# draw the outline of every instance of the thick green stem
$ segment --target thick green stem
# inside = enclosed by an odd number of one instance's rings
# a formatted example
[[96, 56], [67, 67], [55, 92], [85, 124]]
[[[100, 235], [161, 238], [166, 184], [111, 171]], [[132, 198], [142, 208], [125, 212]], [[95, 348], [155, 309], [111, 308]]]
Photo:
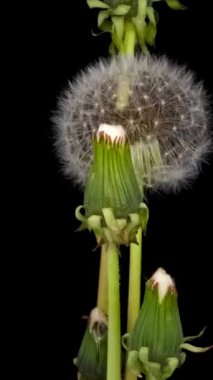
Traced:
[[133, 328], [139, 313], [140, 309], [141, 287], [141, 281], [142, 259], [142, 230], [143, 229], [139, 228], [137, 235], [138, 244], [131, 243], [130, 248], [130, 255], [129, 278], [129, 282], [128, 305], [128, 311], [127, 328], [127, 332], [131, 332]]
[[114, 243], [110, 243], [107, 250], [108, 254], [108, 340], [107, 363], [107, 380], [121, 380], [121, 346], [120, 311], [120, 303], [119, 280], [119, 251], [117, 247]]
[[106, 245], [104, 244], [101, 249], [100, 267], [99, 276], [98, 292], [97, 299], [97, 305], [106, 315], [108, 312], [108, 274], [107, 276], [108, 270], [108, 262], [107, 258], [108, 254], [106, 249]]
[[129, 99], [129, 82], [127, 76], [123, 75], [121, 75], [118, 82], [117, 95], [117, 100], [116, 105], [117, 109], [121, 109], [121, 110], [128, 105]]
[[[120, 55], [134, 56], [134, 54], [136, 43], [136, 31], [134, 26], [132, 22], [127, 20], [126, 22], [125, 20], [124, 31], [124, 36], [123, 43], [120, 50]], [[116, 105], [118, 109], [121, 109], [128, 105], [129, 97], [129, 88], [128, 77], [125, 75], [121, 75], [119, 82], [118, 81], [117, 100]]]
[[124, 35], [123, 48], [121, 52], [122, 54], [127, 55], [133, 56], [135, 51], [136, 39], [136, 31], [134, 25], [131, 21], [126, 20], [125, 22], [124, 29]]
[[[132, 331], [140, 310], [141, 288], [141, 281], [142, 259], [142, 230], [143, 229], [139, 228], [137, 236], [138, 245], [133, 243], [130, 246], [130, 253], [129, 276], [129, 282], [128, 303], [127, 326], [127, 332], [129, 333]], [[135, 380], [138, 378], [130, 372], [126, 365], [125, 376], [125, 380]]]

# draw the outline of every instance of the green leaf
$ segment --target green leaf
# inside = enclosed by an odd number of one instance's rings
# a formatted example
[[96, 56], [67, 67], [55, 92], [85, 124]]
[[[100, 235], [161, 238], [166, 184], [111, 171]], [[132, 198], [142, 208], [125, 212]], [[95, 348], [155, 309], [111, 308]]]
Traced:
[[124, 30], [124, 17], [118, 17], [116, 16], [112, 17], [112, 22], [113, 26], [112, 27], [112, 31], [114, 38], [112, 38], [116, 40], [115, 46], [116, 45], [120, 46], [122, 45]]
[[185, 352], [181, 352], [179, 355], [179, 364], [180, 366], [183, 365], [186, 359], [186, 353]]
[[187, 7], [179, 2], [178, 0], [165, 0], [167, 4], [171, 9], [176, 10], [183, 10], [187, 9]]
[[156, 27], [156, 23], [155, 12], [153, 8], [153, 7], [148, 6], [150, 7], [147, 7], [147, 17], [149, 20], [149, 22], [146, 29], [146, 34], [145, 38], [147, 43], [151, 46], [153, 46], [154, 45], [157, 31]]
[[179, 360], [175, 357], [171, 357], [166, 360], [166, 364], [167, 365], [163, 366], [163, 374], [161, 376], [161, 380], [165, 380], [169, 378], [173, 373], [175, 370], [179, 365]]
[[113, 209], [111, 208], [103, 208], [102, 211], [107, 228], [108, 227], [114, 231], [116, 232], [120, 232], [119, 226], [113, 212]]
[[132, 18], [132, 21], [135, 26], [137, 34], [138, 43], [139, 43], [141, 47], [144, 45], [145, 45], [145, 40], [146, 26], [147, 26], [145, 21], [142, 22], [142, 24], [138, 18]]
[[141, 370], [142, 368], [141, 363], [139, 359], [138, 351], [137, 351], [133, 350], [135, 351], [130, 351], [128, 355], [127, 365], [128, 367], [134, 375], [139, 376], [141, 374]]
[[122, 16], [126, 15], [129, 11], [131, 7], [132, 6], [126, 5], [118, 5], [112, 12], [112, 14], [118, 16]]
[[147, 2], [146, 0], [144, 1], [139, 1], [138, 4], [138, 12], [136, 17], [140, 18], [141, 20], [145, 19], [147, 8]]
[[204, 327], [200, 332], [200, 333], [194, 336], [190, 336], [184, 337], [184, 342], [188, 342], [200, 337], [203, 335], [207, 327]]
[[107, 32], [112, 33], [112, 22], [109, 20], [104, 20], [100, 26], [99, 28], [100, 28], [102, 32]]
[[132, 21], [135, 26], [137, 34], [138, 43], [141, 47], [142, 50], [144, 54], [148, 54], [149, 53], [148, 49], [146, 45], [145, 37], [146, 33], [146, 29], [147, 25], [145, 20], [147, 11], [147, 1], [143, 1], [142, 3], [141, 0], [138, 4], [138, 12], [136, 17], [132, 17]]
[[143, 233], [146, 233], [147, 225], [149, 217], [149, 210], [146, 204], [145, 203], [141, 203], [139, 206], [140, 209], [141, 221]]
[[102, 27], [101, 26], [106, 19], [111, 15], [111, 10], [102, 10], [104, 11], [100, 11], [98, 15], [98, 27]]
[[139, 351], [139, 355], [138, 356], [141, 362], [144, 363], [148, 362], [149, 352], [149, 348], [147, 347], [141, 347]]
[[130, 337], [130, 333], [127, 333], [123, 335], [122, 338], [122, 348], [123, 346], [125, 350], [128, 350], [129, 345], [129, 341], [128, 343]]
[[[131, 3], [135, 1], [135, 0], [105, 0], [106, 3], [112, 8], [114, 8], [121, 4], [123, 5], [124, 4], [131, 5]], [[139, 0], [136, 0], [137, 1]]]
[[131, 16], [132, 17], [136, 17], [138, 13], [138, 0], [131, 0], [131, 9], [129, 13]]
[[146, 42], [151, 46], [153, 46], [154, 45], [157, 31], [156, 24], [154, 24], [150, 22], [149, 22], [146, 29]]
[[213, 348], [213, 345], [208, 347], [199, 347], [192, 345], [188, 343], [182, 343], [179, 347], [195, 353], [202, 353], [207, 351]]
[[116, 49], [112, 41], [109, 47], [109, 54], [112, 55], [112, 56], [116, 54]]
[[85, 206], [81, 205], [77, 207], [75, 211], [75, 215], [76, 219], [83, 223], [86, 222], [86, 219], [85, 214], [84, 216], [81, 212], [82, 209], [83, 211], [84, 207]]
[[103, 1], [97, 0], [87, 0], [87, 3], [90, 8], [99, 8], [106, 9], [110, 8], [109, 5], [105, 4]]
[[155, 13], [154, 8], [149, 6], [148, 8], [147, 6], [147, 16], [149, 20], [152, 24], [156, 24]]

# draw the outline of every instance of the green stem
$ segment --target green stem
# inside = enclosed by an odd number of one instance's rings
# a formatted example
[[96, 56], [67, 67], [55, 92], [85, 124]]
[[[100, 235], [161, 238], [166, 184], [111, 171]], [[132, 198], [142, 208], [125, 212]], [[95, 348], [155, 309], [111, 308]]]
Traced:
[[101, 249], [100, 267], [99, 276], [98, 292], [97, 299], [97, 306], [106, 314], [107, 314], [108, 304], [108, 276], [107, 274], [108, 270], [107, 266], [108, 266], [107, 258], [108, 254], [106, 249], [106, 245], [104, 244]]
[[[129, 333], [132, 331], [140, 310], [141, 288], [141, 282], [142, 260], [142, 228], [139, 228], [137, 236], [138, 245], [133, 243], [130, 246], [130, 253], [129, 276], [129, 282], [128, 303], [127, 326], [127, 332]], [[125, 374], [125, 380], [135, 380], [138, 378], [130, 372], [126, 365]]]
[[135, 51], [136, 39], [136, 31], [134, 25], [131, 21], [127, 20], [126, 19], [124, 26], [124, 34], [123, 47], [121, 53], [121, 54], [133, 56]]
[[121, 75], [118, 82], [117, 97], [116, 108], [118, 109], [122, 109], [128, 105], [129, 99], [129, 86], [128, 79], [124, 74], [123, 76]]
[[121, 380], [121, 342], [120, 319], [120, 305], [119, 282], [119, 251], [117, 247], [114, 243], [109, 243], [108, 250], [107, 249], [108, 255], [108, 341], [107, 364], [107, 380]]
[[130, 257], [129, 278], [129, 282], [128, 305], [128, 311], [127, 328], [127, 332], [131, 332], [133, 328], [137, 318], [140, 310], [141, 291], [141, 287], [142, 255], [142, 230], [143, 229], [139, 228], [136, 238], [137, 238], [138, 244], [131, 243], [130, 248]]
[[[124, 39], [119, 51], [120, 55], [134, 56], [134, 54], [136, 43], [136, 31], [134, 26], [132, 22], [127, 20], [126, 19], [124, 26]], [[129, 86], [128, 79], [126, 75], [121, 75], [120, 79], [118, 83], [117, 97], [116, 108], [121, 109], [128, 105], [129, 97]]]

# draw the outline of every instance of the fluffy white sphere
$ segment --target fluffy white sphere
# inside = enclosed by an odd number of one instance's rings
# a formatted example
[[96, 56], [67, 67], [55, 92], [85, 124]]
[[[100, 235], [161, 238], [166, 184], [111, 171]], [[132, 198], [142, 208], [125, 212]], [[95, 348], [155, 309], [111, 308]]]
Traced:
[[[124, 128], [131, 147], [132, 158], [134, 167], [139, 183], [146, 187], [169, 189], [178, 189], [180, 185], [188, 183], [188, 180], [196, 176], [199, 171], [200, 162], [204, 159], [209, 150], [210, 144], [210, 134], [208, 126], [208, 106], [202, 84], [196, 84], [192, 73], [181, 67], [168, 61], [166, 57], [160, 58], [140, 56], [128, 58], [117, 58], [103, 60], [81, 72], [64, 93], [59, 102], [58, 110], [54, 118], [56, 133], [56, 144], [57, 150], [64, 167], [64, 173], [78, 183], [84, 186], [93, 156], [93, 151], [91, 140], [93, 133], [98, 131], [100, 124], [119, 125]], [[128, 91], [128, 104], [118, 107], [118, 87]], [[160, 153], [160, 159], [152, 159], [152, 151]], [[149, 165], [144, 160], [144, 152], [148, 152], [149, 158]]]

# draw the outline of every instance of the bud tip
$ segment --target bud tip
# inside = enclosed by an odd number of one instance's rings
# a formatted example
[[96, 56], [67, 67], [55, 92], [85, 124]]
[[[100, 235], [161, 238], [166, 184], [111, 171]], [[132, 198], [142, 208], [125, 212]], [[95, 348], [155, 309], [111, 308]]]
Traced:
[[153, 288], [156, 286], [158, 287], [159, 301], [160, 302], [161, 302], [167, 293], [170, 288], [175, 289], [175, 284], [173, 280], [169, 274], [162, 268], [158, 268], [156, 272], [153, 275], [150, 280]]
[[98, 131], [98, 135], [102, 134], [103, 133], [110, 137], [111, 141], [113, 142], [116, 140], [125, 140], [126, 138], [126, 133], [124, 129], [121, 125], [112, 125], [103, 123], [99, 125]]

